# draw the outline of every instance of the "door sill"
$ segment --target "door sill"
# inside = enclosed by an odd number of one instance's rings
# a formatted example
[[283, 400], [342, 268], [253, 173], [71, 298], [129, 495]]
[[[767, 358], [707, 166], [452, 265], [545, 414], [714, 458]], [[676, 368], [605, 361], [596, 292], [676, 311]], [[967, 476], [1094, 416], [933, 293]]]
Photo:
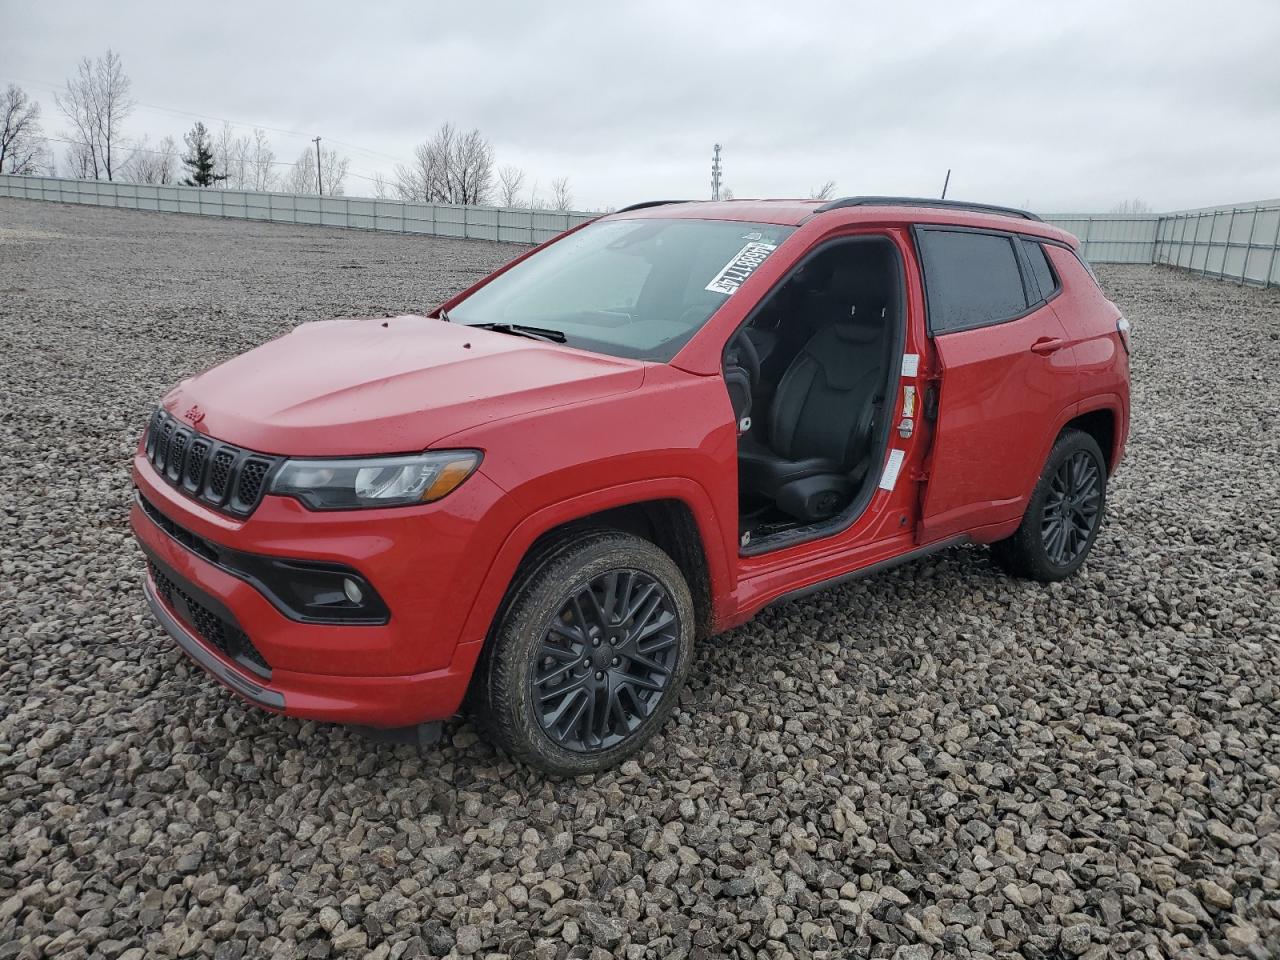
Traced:
[[968, 543], [971, 538], [966, 534], [960, 534], [924, 545], [891, 557], [824, 579], [812, 584], [786, 592], [768, 603], [766, 607], [802, 598], [811, 594], [855, 580], [877, 574], [925, 557], [948, 548]]

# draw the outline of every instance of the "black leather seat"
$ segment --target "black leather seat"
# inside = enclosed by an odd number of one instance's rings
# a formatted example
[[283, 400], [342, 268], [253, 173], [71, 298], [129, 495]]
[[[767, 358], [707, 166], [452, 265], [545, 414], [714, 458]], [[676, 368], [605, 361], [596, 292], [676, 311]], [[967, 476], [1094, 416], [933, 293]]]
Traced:
[[876, 395], [881, 390], [885, 364], [886, 310], [883, 303], [873, 300], [840, 308], [838, 319], [819, 330], [796, 356], [779, 382], [769, 413], [767, 446], [753, 436], [742, 436], [739, 446], [740, 479], [744, 493], [771, 500], [784, 512], [804, 522], [829, 518], [845, 507], [869, 467]]

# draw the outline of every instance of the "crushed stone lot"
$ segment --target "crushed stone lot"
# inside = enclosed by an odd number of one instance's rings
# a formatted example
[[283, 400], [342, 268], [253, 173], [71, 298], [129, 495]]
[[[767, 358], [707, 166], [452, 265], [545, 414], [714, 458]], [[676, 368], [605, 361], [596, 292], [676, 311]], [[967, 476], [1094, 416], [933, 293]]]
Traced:
[[281, 718], [249, 707], [190, 664], [150, 617], [142, 595], [143, 562], [127, 531], [130, 457], [152, 404], [177, 380], [315, 318], [424, 310], [521, 251], [515, 246], [209, 219], [0, 199], [0, 854], [0, 957], [542, 957], [1144, 957], [1280, 956], [1280, 385], [1280, 290], [1261, 291], [1153, 267], [1100, 267], [1102, 284], [1134, 324], [1134, 420], [1127, 457], [1112, 487], [1108, 519], [1092, 557], [1073, 580], [1048, 587], [1003, 577], [980, 548], [964, 548], [779, 607], [701, 646], [678, 712], [639, 759], [595, 780], [553, 782], [505, 760], [459, 719], [436, 750], [376, 743], [347, 728]]

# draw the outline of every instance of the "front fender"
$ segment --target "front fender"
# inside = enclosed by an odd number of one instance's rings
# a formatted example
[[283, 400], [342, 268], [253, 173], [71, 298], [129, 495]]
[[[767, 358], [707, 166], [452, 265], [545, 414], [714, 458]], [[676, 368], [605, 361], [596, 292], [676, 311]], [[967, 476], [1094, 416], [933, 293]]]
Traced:
[[688, 507], [699, 530], [710, 580], [713, 626], [725, 622], [730, 613], [726, 605], [731, 593], [733, 570], [726, 552], [720, 524], [710, 496], [700, 483], [686, 476], [632, 481], [602, 488], [548, 505], [527, 516], [512, 529], [501, 545], [475, 598], [462, 635], [464, 643], [477, 643], [485, 638], [521, 562], [534, 542], [543, 535], [561, 526], [606, 510], [656, 500], [676, 500]]

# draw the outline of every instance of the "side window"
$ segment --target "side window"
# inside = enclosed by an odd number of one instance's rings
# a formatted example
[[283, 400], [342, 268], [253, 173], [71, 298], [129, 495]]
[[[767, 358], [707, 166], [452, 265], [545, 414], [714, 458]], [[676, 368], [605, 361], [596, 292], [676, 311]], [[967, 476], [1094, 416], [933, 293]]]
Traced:
[[1024, 238], [1021, 242], [1035, 281], [1038, 286], [1040, 299], [1048, 300], [1056, 290], [1058, 285], [1042, 245], [1038, 242]]
[[937, 229], [918, 229], [925, 279], [930, 331], [935, 335], [997, 323], [1026, 312], [1028, 301], [1012, 239], [1005, 235]]

